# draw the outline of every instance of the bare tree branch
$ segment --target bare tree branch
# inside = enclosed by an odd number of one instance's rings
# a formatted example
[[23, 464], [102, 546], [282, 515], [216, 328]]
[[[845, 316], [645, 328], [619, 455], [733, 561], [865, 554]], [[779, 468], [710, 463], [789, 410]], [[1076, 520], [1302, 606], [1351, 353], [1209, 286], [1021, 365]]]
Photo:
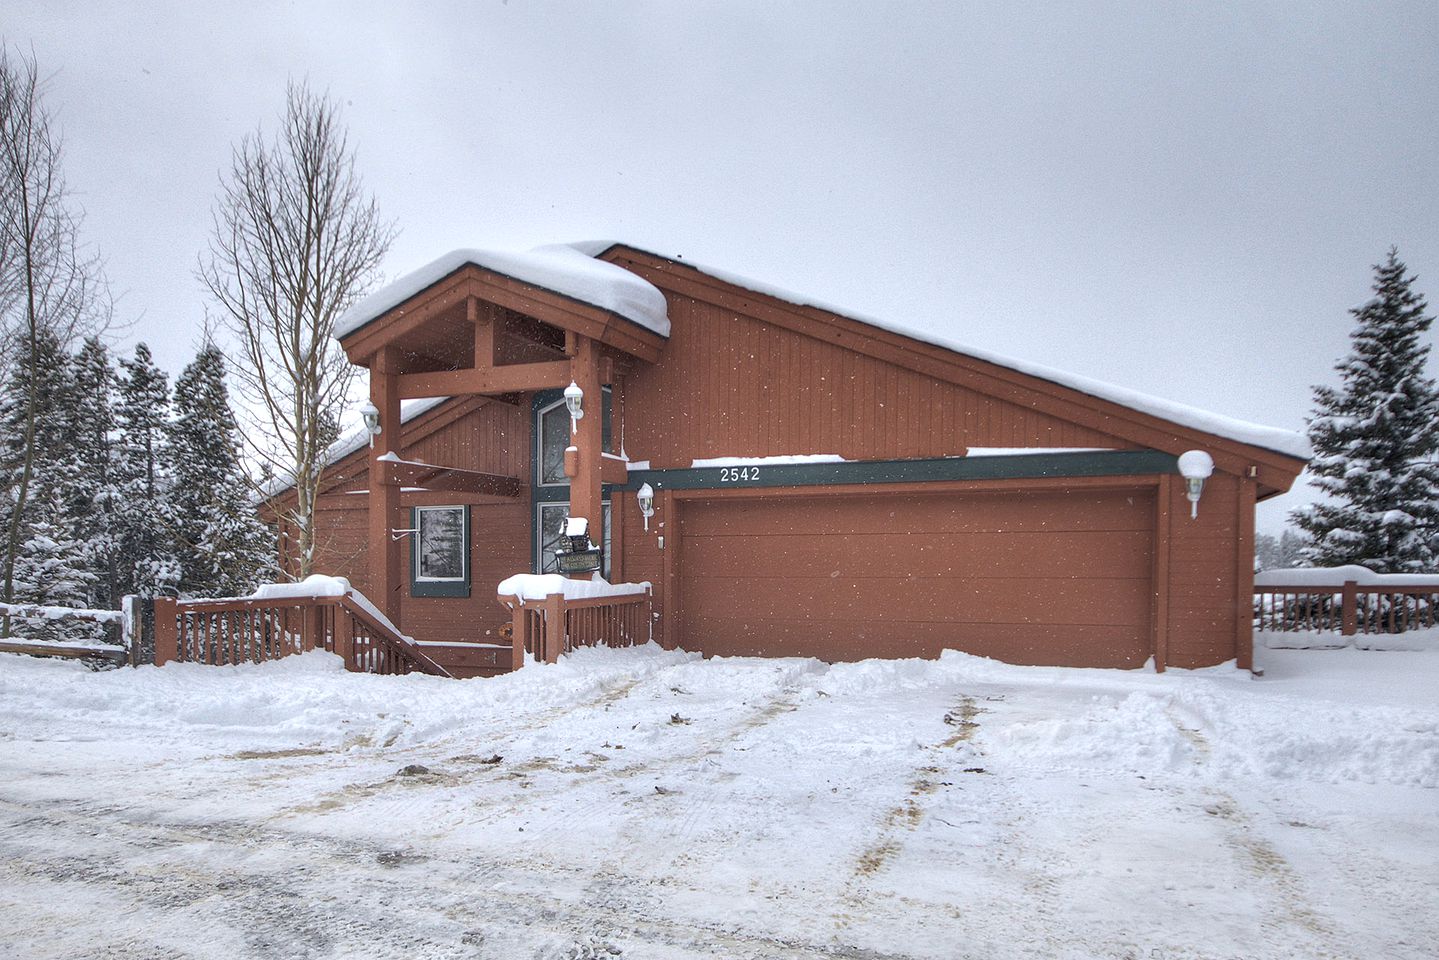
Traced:
[[[32, 362], [44, 337], [68, 349], [78, 337], [104, 329], [109, 319], [109, 302], [98, 257], [81, 245], [79, 238], [82, 217], [70, 199], [63, 176], [61, 140], [52, 115], [43, 103], [44, 87], [35, 58], [0, 46], [0, 377], [11, 380], [17, 364]], [[10, 512], [0, 564], [0, 601], [13, 602], [15, 564], [25, 527], [25, 512], [33, 480], [38, 387], [35, 375], [12, 378], [22, 385], [25, 416], [19, 463], [2, 465]], [[7, 615], [0, 633], [9, 634]]]
[[197, 274], [219, 307], [219, 323], [233, 334], [243, 350], [243, 361], [233, 364], [235, 386], [256, 411], [245, 434], [257, 457], [294, 481], [296, 507], [286, 515], [298, 532], [299, 576], [312, 572], [315, 541], [314, 505], [325, 456], [356, 373], [332, 338], [338, 318], [371, 287], [396, 229], [381, 217], [375, 200], [364, 192], [336, 103], [293, 81], [287, 89], [287, 110], [279, 133], [268, 141], [260, 129], [245, 137], [233, 150], [230, 171], [222, 180], [208, 253], [202, 256]]

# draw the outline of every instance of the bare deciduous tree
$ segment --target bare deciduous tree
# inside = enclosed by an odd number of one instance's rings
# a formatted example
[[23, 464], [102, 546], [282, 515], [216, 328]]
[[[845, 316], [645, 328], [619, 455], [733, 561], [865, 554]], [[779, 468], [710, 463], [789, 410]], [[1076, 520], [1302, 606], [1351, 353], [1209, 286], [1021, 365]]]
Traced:
[[[81, 216], [68, 195], [62, 169], [62, 143], [52, 115], [43, 102], [44, 87], [35, 58], [0, 47], [0, 374], [24, 396], [10, 398], [23, 406], [22, 434], [3, 467], [9, 513], [0, 565], [0, 599], [13, 600], [15, 564], [25, 531], [26, 511], [35, 478], [36, 434], [39, 398], [44, 389], [37, 371], [18, 370], [16, 366], [34, 362], [43, 340], [68, 348], [78, 336], [104, 329], [110, 313], [99, 259], [80, 244]], [[2, 632], [8, 634], [8, 616]]]
[[237, 387], [252, 409], [246, 440], [271, 472], [294, 481], [296, 505], [284, 518], [294, 535], [299, 577], [312, 572], [315, 541], [314, 504], [325, 452], [332, 441], [356, 372], [332, 339], [337, 319], [369, 289], [395, 232], [392, 224], [381, 219], [375, 200], [364, 192], [336, 103], [293, 81], [287, 89], [287, 108], [281, 132], [268, 140], [259, 128], [236, 146], [215, 212], [209, 253], [201, 258], [198, 275], [220, 307], [220, 323], [235, 336], [245, 356], [232, 367]]

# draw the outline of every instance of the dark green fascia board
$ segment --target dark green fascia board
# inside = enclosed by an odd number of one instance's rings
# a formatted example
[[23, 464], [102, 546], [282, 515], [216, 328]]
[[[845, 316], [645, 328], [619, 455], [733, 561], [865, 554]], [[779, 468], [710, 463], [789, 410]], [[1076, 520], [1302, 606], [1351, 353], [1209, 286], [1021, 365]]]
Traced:
[[755, 488], [975, 480], [1098, 477], [1177, 473], [1177, 456], [1154, 450], [1120, 450], [879, 461], [784, 464], [632, 471], [623, 485], [612, 485], [615, 490], [634, 490], [648, 482], [656, 491], [665, 490], [750, 487]]

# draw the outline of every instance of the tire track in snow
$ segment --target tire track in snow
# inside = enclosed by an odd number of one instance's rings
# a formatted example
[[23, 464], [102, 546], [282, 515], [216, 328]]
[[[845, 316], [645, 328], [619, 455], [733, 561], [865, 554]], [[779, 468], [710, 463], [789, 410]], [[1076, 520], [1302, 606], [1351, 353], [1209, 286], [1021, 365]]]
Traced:
[[[27, 881], [80, 885], [103, 894], [108, 904], [131, 913], [131, 921], [118, 927], [99, 921], [94, 935], [117, 938], [108, 943], [87, 942], [107, 956], [235, 957], [233, 939], [243, 939], [248, 949], [238, 956], [497, 957], [517, 956], [581, 957], [633, 946], [641, 957], [739, 956], [780, 959], [847, 956], [856, 960], [910, 960], [909, 955], [842, 948], [635, 913], [632, 902], [594, 903], [548, 897], [559, 878], [497, 862], [476, 863], [424, 855], [395, 859], [393, 850], [363, 841], [297, 835], [251, 823], [209, 823], [181, 826], [120, 815], [114, 807], [95, 808], [84, 802], [49, 806], [42, 812], [0, 796], [3, 826], [45, 827], [44, 833], [19, 838], [0, 833], [0, 876], [11, 890]], [[163, 926], [139, 923], [142, 909], [163, 913], [205, 910], [209, 928], [231, 936], [164, 954], [165, 945], [133, 932]], [[618, 875], [614, 879], [629, 885], [647, 885], [645, 878]], [[166, 851], [167, 862], [156, 863], [155, 850]], [[97, 822], [111, 829], [97, 838]], [[46, 931], [34, 931], [32, 947]]]
[[[625, 699], [640, 685], [657, 680], [683, 664], [668, 664], [639, 676], [616, 676], [616, 681], [584, 700], [559, 706], [527, 719], [522, 723], [491, 732], [482, 751], [502, 755], [525, 735], [552, 726], [568, 717], [594, 711]], [[473, 754], [453, 754], [458, 739], [472, 740], [477, 734], [470, 732], [404, 748], [384, 748], [386, 765], [398, 769], [410, 765], [465, 763], [471, 771], [464, 774], [441, 774], [437, 777], [448, 785], [459, 786], [492, 778], [495, 770]], [[308, 801], [276, 812], [274, 819], [328, 812], [406, 785], [406, 780], [390, 775], [377, 780], [352, 783]], [[353, 766], [353, 758], [341, 758], [331, 753], [323, 762], [278, 772], [270, 776], [287, 780], [326, 768], [343, 769]]]
[[1348, 957], [1358, 955], [1351, 947], [1338, 947], [1339, 933], [1331, 924], [1307, 906], [1311, 900], [1299, 875], [1277, 848], [1260, 835], [1252, 816], [1246, 812], [1232, 795], [1214, 783], [1209, 768], [1213, 753], [1211, 744], [1198, 725], [1186, 726], [1177, 704], [1172, 700], [1165, 706], [1166, 713], [1181, 735], [1194, 746], [1194, 763], [1205, 774], [1205, 793], [1214, 799], [1202, 808], [1221, 825], [1224, 840], [1247, 875], [1254, 879], [1271, 905], [1260, 922], [1278, 942], [1287, 941], [1296, 926], [1318, 941], [1313, 948], [1315, 958]]

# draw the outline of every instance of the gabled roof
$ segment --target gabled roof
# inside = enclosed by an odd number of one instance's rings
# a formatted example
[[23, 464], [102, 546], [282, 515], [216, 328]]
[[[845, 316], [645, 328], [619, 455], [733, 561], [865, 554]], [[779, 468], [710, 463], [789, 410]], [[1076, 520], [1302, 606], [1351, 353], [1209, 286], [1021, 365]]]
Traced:
[[596, 258], [572, 245], [551, 245], [523, 252], [499, 251], [468, 248], [454, 250], [376, 291], [352, 307], [337, 321], [335, 337], [342, 340], [468, 264], [476, 266], [623, 317], [664, 338], [671, 332], [664, 293], [632, 272]]

